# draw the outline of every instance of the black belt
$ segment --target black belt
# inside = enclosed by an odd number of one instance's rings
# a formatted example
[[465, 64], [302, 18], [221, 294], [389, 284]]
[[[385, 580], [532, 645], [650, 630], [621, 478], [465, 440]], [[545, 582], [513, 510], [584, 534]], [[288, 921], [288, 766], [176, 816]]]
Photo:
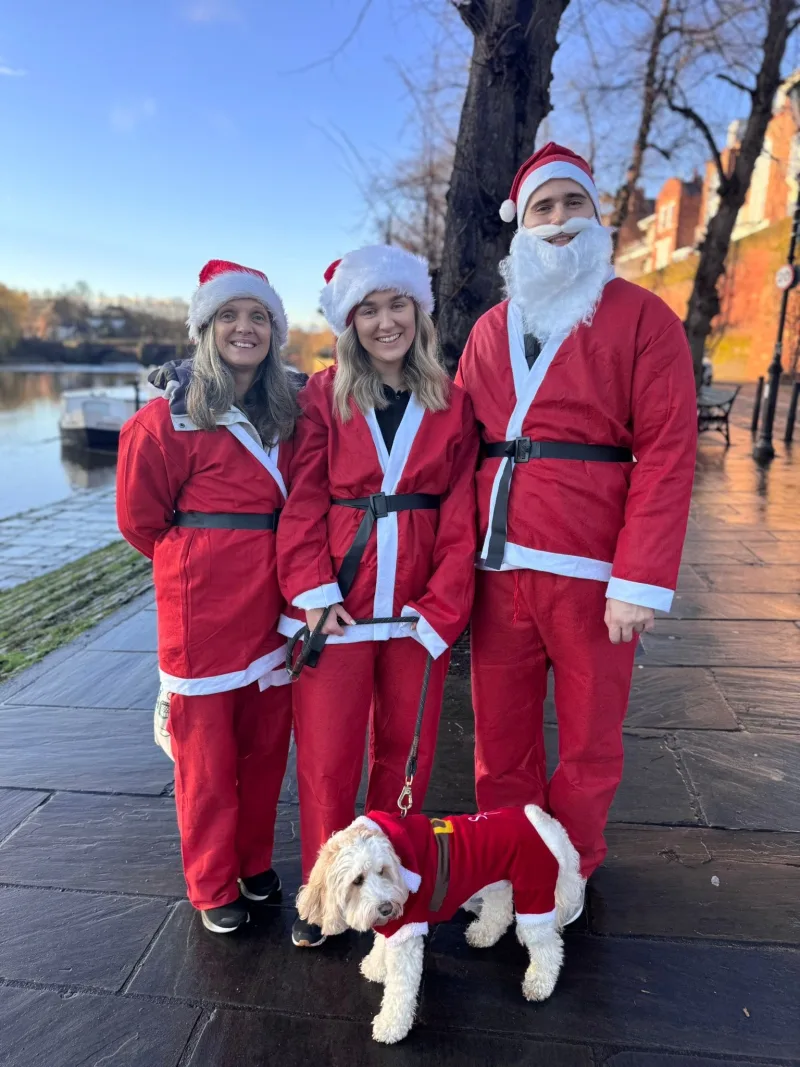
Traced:
[[[567, 442], [549, 442], [533, 441], [528, 437], [520, 437], [513, 440], [488, 444], [484, 451], [487, 458], [511, 458], [516, 463], [525, 463], [535, 459], [549, 459], [597, 462], [629, 463], [633, 461], [633, 455], [630, 449], [614, 446], [587, 444]], [[506, 464], [499, 483], [492, 518], [488, 554], [484, 565], [489, 569], [499, 570], [502, 566], [507, 536], [508, 505], [511, 477], [514, 464]]]
[[279, 509], [271, 513], [206, 513], [193, 511], [187, 512], [176, 511], [174, 515], [174, 526], [203, 529], [256, 530], [276, 530], [280, 513]]
[[[431, 494], [400, 494], [388, 496], [381, 492], [364, 498], [332, 498], [331, 504], [361, 510], [365, 513], [339, 570], [337, 580], [343, 601], [351, 589], [375, 522], [393, 512], [422, 509], [439, 509], [440, 496]], [[309, 667], [316, 667], [328, 636], [320, 633], [311, 635], [310, 648], [304, 664]]]
[[416, 493], [392, 495], [388, 496], [383, 493], [377, 493], [365, 498], [343, 499], [332, 499], [332, 504], [361, 510], [365, 512], [354, 539], [343, 560], [337, 578], [342, 597], [346, 597], [352, 587], [357, 571], [376, 520], [387, 517], [390, 513], [408, 510], [438, 509], [440, 504], [440, 495]]

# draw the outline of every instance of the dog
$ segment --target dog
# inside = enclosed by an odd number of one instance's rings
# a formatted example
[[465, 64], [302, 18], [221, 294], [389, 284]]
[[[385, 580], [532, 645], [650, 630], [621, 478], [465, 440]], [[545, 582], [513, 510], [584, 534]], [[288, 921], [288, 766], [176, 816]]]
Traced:
[[373, 812], [333, 835], [321, 849], [307, 884], [301, 888], [296, 901], [301, 919], [320, 926], [325, 935], [336, 935], [350, 929], [361, 932], [375, 930], [374, 945], [359, 967], [364, 978], [385, 985], [380, 1012], [373, 1020], [373, 1039], [389, 1044], [402, 1040], [413, 1026], [423, 965], [423, 939], [431, 922], [447, 921], [463, 905], [477, 915], [466, 931], [467, 942], [476, 949], [495, 945], [516, 918], [516, 937], [529, 952], [529, 962], [522, 985], [523, 996], [530, 1001], [544, 1001], [554, 990], [563, 960], [562, 928], [581, 914], [585, 882], [580, 876], [578, 856], [562, 825], [538, 807], [530, 804], [524, 808], [512, 808], [432, 820], [422, 815], [400, 816]]

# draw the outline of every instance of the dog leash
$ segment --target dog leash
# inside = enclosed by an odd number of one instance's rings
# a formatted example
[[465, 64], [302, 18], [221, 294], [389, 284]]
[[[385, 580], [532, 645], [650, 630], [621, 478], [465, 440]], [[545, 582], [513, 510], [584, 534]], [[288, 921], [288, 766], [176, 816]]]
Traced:
[[[287, 643], [286, 666], [291, 682], [296, 682], [312, 655], [316, 654], [314, 665], [324, 647], [327, 636], [321, 633], [331, 609], [326, 607], [312, 632], [307, 626], [301, 628]], [[397, 802], [401, 817], [404, 819], [413, 806], [413, 796], [412, 787], [418, 764], [418, 753], [425, 706], [434, 656], [428, 653], [426, 661], [413, 738], [405, 766], [404, 785]], [[372, 618], [354, 620], [354, 625], [372, 625], [419, 622], [419, 616], [404, 616], [402, 617]], [[297, 645], [302, 639], [301, 651], [294, 661], [294, 652]]]

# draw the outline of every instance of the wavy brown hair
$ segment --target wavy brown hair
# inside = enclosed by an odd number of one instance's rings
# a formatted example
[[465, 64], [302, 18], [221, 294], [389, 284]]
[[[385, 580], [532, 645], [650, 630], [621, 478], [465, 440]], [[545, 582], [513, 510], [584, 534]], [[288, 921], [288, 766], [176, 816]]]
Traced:
[[[336, 350], [337, 362], [333, 388], [333, 408], [343, 423], [353, 417], [349, 402], [351, 397], [363, 414], [373, 409], [384, 409], [389, 405], [383, 391], [383, 384], [366, 351], [359, 340], [355, 327], [352, 323], [337, 339]], [[431, 411], [445, 410], [448, 406], [449, 381], [443, 366], [435, 327], [430, 316], [415, 304], [415, 338], [405, 358], [403, 373], [405, 387], [411, 391], [424, 409]]]
[[[299, 410], [289, 372], [281, 360], [275, 331], [273, 326], [268, 354], [258, 368], [256, 375], [240, 406], [258, 432], [265, 447], [269, 447], [292, 436]], [[192, 376], [187, 392], [187, 411], [193, 422], [201, 429], [212, 430], [217, 428], [216, 417], [223, 414], [235, 405], [235, 386], [233, 374], [220, 356], [214, 337], [214, 317], [202, 330], [192, 362]]]

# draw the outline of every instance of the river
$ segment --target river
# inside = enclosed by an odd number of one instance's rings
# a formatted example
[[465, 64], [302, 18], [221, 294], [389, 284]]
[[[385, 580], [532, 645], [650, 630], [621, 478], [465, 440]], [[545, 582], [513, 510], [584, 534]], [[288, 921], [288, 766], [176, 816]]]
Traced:
[[96, 366], [48, 365], [0, 366], [0, 519], [66, 499], [79, 490], [98, 489], [114, 483], [116, 456], [62, 453], [58, 424], [61, 394], [67, 389], [118, 386], [138, 380], [144, 383], [147, 373], [135, 363]]

